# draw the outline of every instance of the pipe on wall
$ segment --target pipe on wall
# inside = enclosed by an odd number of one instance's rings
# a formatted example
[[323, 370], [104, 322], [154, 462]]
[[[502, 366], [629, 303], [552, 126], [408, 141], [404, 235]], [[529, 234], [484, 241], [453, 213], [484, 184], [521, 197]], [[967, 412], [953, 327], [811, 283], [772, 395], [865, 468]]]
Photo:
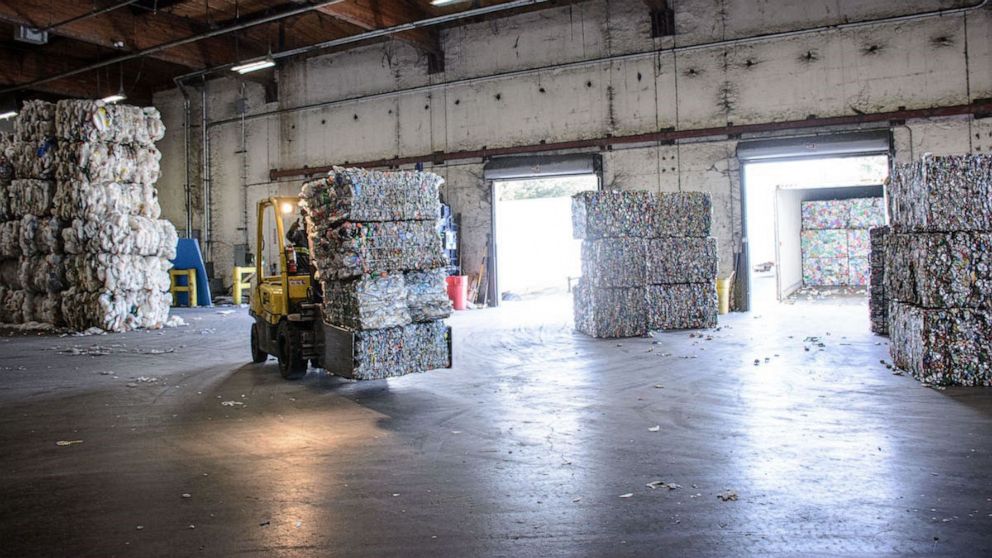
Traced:
[[[612, 136], [552, 143], [535, 144], [450, 152], [440, 152], [408, 157], [357, 162], [351, 161], [333, 163], [366, 168], [391, 167], [421, 163], [444, 163], [454, 160], [486, 158], [497, 156], [542, 153], [579, 149], [610, 150], [614, 145], [639, 144], [721, 137], [738, 137], [745, 134], [762, 134], [772, 132], [799, 130], [837, 126], [855, 126], [873, 123], [900, 121], [914, 119], [992, 113], [992, 99], [963, 105], [828, 117], [694, 129], [670, 130], [623, 136]], [[326, 172], [332, 169], [331, 165], [290, 169], [270, 169], [270, 181], [283, 178], [307, 176]]]
[[192, 238], [192, 200], [190, 159], [191, 125], [191, 101], [189, 93], [185, 85], [180, 81], [176, 80], [175, 82], [183, 97], [184, 122], [183, 120], [184, 142], [183, 147], [185, 180], [184, 187], [186, 218], [186, 229], [185, 234], [186, 238]]
[[207, 123], [207, 84], [204, 80], [201, 90], [201, 182], [203, 205], [203, 213], [201, 237], [205, 252], [206, 261], [212, 260], [212, 229], [211, 200], [212, 196], [211, 187], [211, 179], [209, 169], [209, 147]]

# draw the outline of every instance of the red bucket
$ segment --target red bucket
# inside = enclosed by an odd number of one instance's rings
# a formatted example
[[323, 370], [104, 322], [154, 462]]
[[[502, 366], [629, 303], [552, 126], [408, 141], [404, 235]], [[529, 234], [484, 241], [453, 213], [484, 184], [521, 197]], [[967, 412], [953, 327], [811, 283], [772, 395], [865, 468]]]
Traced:
[[452, 303], [455, 310], [465, 310], [466, 308], [468, 277], [463, 275], [457, 276], [450, 276], [446, 278], [447, 290], [448, 296]]

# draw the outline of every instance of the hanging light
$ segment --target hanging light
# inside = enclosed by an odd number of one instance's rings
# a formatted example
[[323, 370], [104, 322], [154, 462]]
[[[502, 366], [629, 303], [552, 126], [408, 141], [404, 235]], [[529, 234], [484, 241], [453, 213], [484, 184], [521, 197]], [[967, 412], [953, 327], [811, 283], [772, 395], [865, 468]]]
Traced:
[[17, 112], [13, 110], [9, 110], [11, 111], [7, 111], [0, 113], [0, 120], [6, 120], [15, 117], [17, 114]]
[[118, 92], [102, 98], [101, 101], [105, 103], [113, 103], [121, 101], [127, 99], [126, 95], [124, 91], [123, 82], [123, 65], [120, 65], [119, 70], [120, 71], [119, 78], [119, 88]]
[[275, 60], [270, 56], [265, 57], [265, 58], [249, 62], [232, 67], [232, 70], [240, 74], [244, 74], [275, 66]]
[[127, 98], [123, 90], [120, 90], [119, 92], [108, 96], [101, 99], [102, 102], [107, 103], [113, 103], [124, 100]]

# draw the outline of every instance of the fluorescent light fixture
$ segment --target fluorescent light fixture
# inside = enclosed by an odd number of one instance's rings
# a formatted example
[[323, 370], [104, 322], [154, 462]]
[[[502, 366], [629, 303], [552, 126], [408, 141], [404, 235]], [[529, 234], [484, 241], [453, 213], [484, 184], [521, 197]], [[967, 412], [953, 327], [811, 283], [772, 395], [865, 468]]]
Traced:
[[444, 6], [453, 4], [466, 1], [467, 0], [431, 0], [431, 4], [435, 6]]
[[270, 57], [267, 58], [246, 63], [232, 67], [232, 70], [240, 74], [244, 74], [275, 66], [275, 61]]
[[0, 113], [0, 120], [4, 120], [12, 118], [16, 116], [18, 112], [14, 111], [5, 111], [7, 112]]
[[105, 103], [113, 103], [124, 100], [126, 99], [126, 95], [122, 92], [118, 92], [120, 93], [113, 94], [109, 96], [102, 98], [101, 101]]

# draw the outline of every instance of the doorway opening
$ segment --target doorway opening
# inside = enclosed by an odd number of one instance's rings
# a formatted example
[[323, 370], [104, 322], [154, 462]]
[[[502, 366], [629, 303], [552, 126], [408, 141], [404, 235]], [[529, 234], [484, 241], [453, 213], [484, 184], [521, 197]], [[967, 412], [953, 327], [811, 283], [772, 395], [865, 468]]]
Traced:
[[867, 298], [869, 228], [885, 224], [884, 195], [883, 184], [888, 175], [889, 163], [887, 154], [757, 162], [747, 162], [743, 165], [749, 266], [750, 305], [753, 310], [767, 310], [783, 304], [806, 302], [865, 305]]
[[496, 292], [499, 301], [517, 301], [556, 296], [563, 297], [570, 291], [581, 271], [580, 254], [582, 241], [572, 238], [571, 197], [576, 193], [598, 189], [599, 179], [597, 173], [567, 176], [539, 177], [509, 180], [497, 180], [493, 181], [496, 266]]

